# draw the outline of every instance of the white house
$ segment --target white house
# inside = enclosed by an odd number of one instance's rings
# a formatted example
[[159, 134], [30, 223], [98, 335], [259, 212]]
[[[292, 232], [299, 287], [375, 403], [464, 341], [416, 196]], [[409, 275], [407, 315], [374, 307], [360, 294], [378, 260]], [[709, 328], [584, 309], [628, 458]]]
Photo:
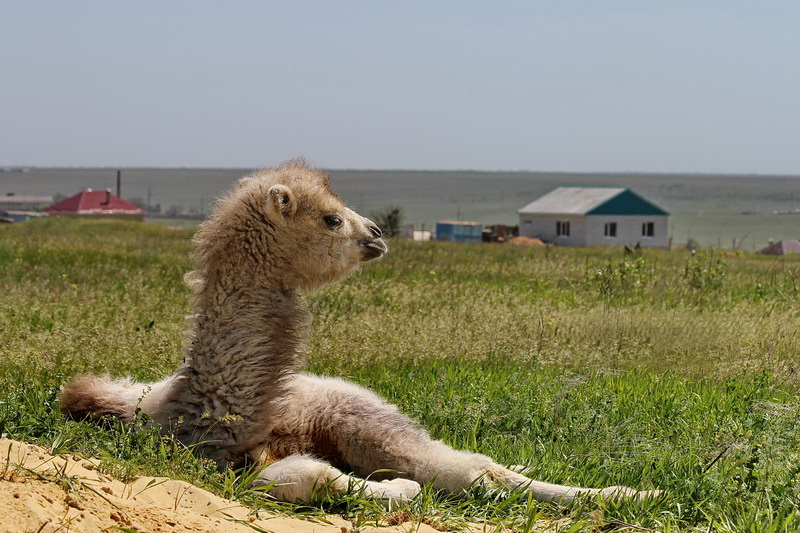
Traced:
[[546, 242], [569, 246], [624, 246], [669, 247], [668, 226], [669, 213], [655, 204], [627, 188], [611, 187], [559, 187], [519, 210], [519, 235], [527, 237], [538, 238]]

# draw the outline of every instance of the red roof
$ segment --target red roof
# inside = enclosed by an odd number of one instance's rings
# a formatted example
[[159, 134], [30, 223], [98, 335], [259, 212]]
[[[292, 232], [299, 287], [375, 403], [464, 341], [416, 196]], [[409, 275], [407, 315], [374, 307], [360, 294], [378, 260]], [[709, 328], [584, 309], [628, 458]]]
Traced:
[[85, 189], [79, 193], [54, 204], [47, 208], [46, 211], [51, 212], [68, 212], [80, 214], [145, 214], [143, 210], [123, 200], [107, 191], [98, 191], [90, 189]]

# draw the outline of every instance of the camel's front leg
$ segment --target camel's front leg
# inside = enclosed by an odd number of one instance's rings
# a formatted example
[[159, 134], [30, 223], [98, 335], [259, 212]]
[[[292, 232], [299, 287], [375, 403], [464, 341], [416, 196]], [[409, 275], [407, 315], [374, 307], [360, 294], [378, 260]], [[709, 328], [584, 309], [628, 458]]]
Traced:
[[413, 479], [422, 482], [432, 481], [434, 487], [456, 494], [462, 493], [475, 483], [492, 487], [523, 491], [532, 495], [535, 500], [548, 503], [567, 504], [580, 497], [592, 497], [600, 495], [608, 498], [641, 500], [658, 496], [659, 491], [639, 491], [626, 487], [615, 486], [601, 489], [576, 487], [554, 484], [533, 480], [519, 473], [498, 464], [489, 457], [479, 454], [454, 449], [439, 441], [430, 441], [423, 453], [419, 454], [413, 465], [404, 465], [407, 471], [414, 472]]
[[328, 463], [305, 455], [294, 455], [273, 463], [265, 468], [253, 484], [255, 486], [273, 485], [269, 492], [279, 500], [294, 503], [311, 503], [327, 496], [344, 494], [350, 490], [363, 492], [365, 497], [380, 501], [390, 509], [410, 502], [421, 490], [420, 485], [414, 481], [401, 478], [379, 482], [367, 480], [345, 474]]
[[[391, 454], [387, 453], [384, 457], [383, 467], [401, 472], [419, 483], [431, 483], [434, 488], [446, 491], [452, 494], [462, 494], [472, 485], [476, 484], [503, 489], [523, 491], [532, 495], [534, 499], [541, 502], [567, 504], [580, 497], [591, 497], [601, 495], [607, 498], [620, 499], [634, 499], [638, 500], [658, 496], [659, 491], [639, 491], [626, 487], [609, 487], [601, 489], [591, 489], [536, 481], [498, 464], [489, 457], [480, 454], [454, 449], [440, 441], [431, 440], [424, 433], [409, 427], [405, 442], [415, 442], [414, 453]], [[384, 448], [387, 452], [402, 450], [402, 446], [392, 446], [388, 443], [384, 443]]]
[[601, 496], [616, 500], [631, 499], [639, 501], [659, 496], [661, 491], [641, 491], [623, 486], [612, 486], [601, 489], [593, 488], [585, 488], [552, 484], [534, 480], [504, 467], [498, 465], [487, 472], [488, 481], [516, 490], [522, 490], [530, 494], [538, 501], [543, 502], [565, 504], [569, 503], [580, 497], [588, 497]]
[[[326, 436], [324, 450], [330, 453], [331, 443], [342, 464], [349, 465], [357, 475], [364, 477], [392, 477], [392, 472], [421, 484], [430, 484], [436, 488], [459, 496], [474, 483], [530, 493], [537, 501], [567, 504], [580, 496], [604, 495], [608, 497], [641, 499], [657, 495], [657, 492], [641, 492], [624, 487], [611, 487], [603, 489], [580, 488], [535, 481], [500, 465], [487, 456], [453, 449], [442, 442], [431, 439], [427, 432], [417, 426], [413, 421], [376, 395], [354, 384], [335, 379], [301, 375], [294, 380], [295, 397], [303, 400], [287, 406], [286, 419], [296, 421], [315, 421], [317, 431], [308, 431], [308, 438], [321, 434]], [[319, 474], [309, 475], [312, 488]], [[290, 434], [291, 427], [282, 431]], [[333, 468], [323, 462], [326, 468]]]

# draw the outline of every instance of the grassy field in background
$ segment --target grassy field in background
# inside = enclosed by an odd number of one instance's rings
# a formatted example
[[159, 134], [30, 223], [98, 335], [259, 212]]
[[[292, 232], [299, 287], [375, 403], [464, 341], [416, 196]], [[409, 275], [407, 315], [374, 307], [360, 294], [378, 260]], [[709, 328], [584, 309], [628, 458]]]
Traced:
[[[730, 250], [735, 238], [738, 247], [748, 250], [763, 248], [770, 239], [800, 238], [800, 215], [773, 215], [773, 211], [784, 212], [800, 209], [800, 177], [643, 174], [628, 173], [612, 174], [528, 172], [407, 171], [352, 171], [340, 170], [330, 172], [334, 188], [351, 207], [365, 216], [393, 204], [403, 207], [408, 222], [431, 229], [436, 221], [457, 219], [477, 221], [486, 224], [517, 224], [517, 210], [558, 186], [629, 186], [671, 212], [671, 234], [675, 242], [685, 242], [691, 237], [704, 246], [721, 246]], [[159, 204], [164, 212], [172, 205], [208, 213], [208, 204], [237, 178], [247, 173], [248, 169], [122, 169], [122, 197], [147, 199], [149, 193], [152, 205]], [[116, 169], [33, 169], [27, 173], [0, 173], [0, 194], [74, 194], [86, 186], [97, 189], [116, 188]]]
[[[425, 491], [408, 510], [453, 530], [466, 521], [485, 521], [517, 531], [558, 518], [559, 531], [624, 529], [625, 523], [662, 531], [797, 531], [800, 524], [800, 259], [702, 251], [696, 254], [647, 250], [640, 256], [624, 256], [620, 250], [550, 248], [393, 242], [386, 258], [308, 300], [315, 318], [309, 356], [311, 372], [349, 378], [382, 394], [450, 445], [489, 454], [504, 463], [529, 465], [531, 478], [585, 486], [625, 485], [664, 490], [663, 498], [645, 504], [582, 502], [566, 509], [476, 492], [460, 500]], [[41, 444], [59, 452], [81, 452], [103, 458], [105, 471], [123, 477], [138, 474], [171, 475], [273, 511], [316, 514], [319, 508], [270, 503], [171, 442], [146, 429], [127, 430], [65, 420], [57, 411], [57, 388], [76, 372], [104, 372], [150, 381], [172, 372], [181, 361], [182, 318], [190, 312], [182, 276], [188, 270], [189, 232], [133, 223], [41, 220], [0, 227], [0, 434]], [[354, 494], [324, 503], [321, 508], [364, 525], [387, 519], [385, 512]]]

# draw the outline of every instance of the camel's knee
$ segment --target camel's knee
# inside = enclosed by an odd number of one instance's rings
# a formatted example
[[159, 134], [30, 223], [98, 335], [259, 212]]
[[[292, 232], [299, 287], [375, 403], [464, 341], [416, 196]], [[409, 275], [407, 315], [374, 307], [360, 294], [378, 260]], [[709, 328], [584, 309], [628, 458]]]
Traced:
[[253, 484], [255, 486], [264, 486], [271, 485], [268, 492], [279, 500], [294, 503], [308, 503], [332, 494], [345, 492], [348, 488], [348, 477], [340, 471], [329, 464], [306, 456], [292, 456], [276, 462], [265, 468]]
[[278, 500], [295, 503], [310, 503], [331, 496], [344, 494], [350, 491], [361, 491], [365, 497], [380, 501], [389, 508], [408, 503], [421, 491], [421, 486], [415, 481], [400, 478], [378, 482], [366, 480], [345, 474], [328, 463], [306, 456], [297, 455], [280, 460], [265, 468], [253, 484], [255, 486], [269, 486], [268, 491]]

